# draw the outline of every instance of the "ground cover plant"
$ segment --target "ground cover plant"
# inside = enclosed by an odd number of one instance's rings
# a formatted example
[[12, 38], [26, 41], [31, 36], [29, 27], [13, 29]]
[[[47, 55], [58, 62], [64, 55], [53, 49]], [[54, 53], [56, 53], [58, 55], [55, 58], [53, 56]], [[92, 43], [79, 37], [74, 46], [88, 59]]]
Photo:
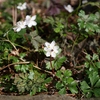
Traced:
[[94, 2], [92, 0], [86, 1], [88, 0], [76, 0], [78, 2], [73, 2], [74, 0], [21, 0], [23, 1], [17, 0], [5, 0], [0, 2], [0, 94], [4, 94], [23, 95], [27, 94], [34, 95], [41, 93], [46, 93], [50, 95], [53, 95], [57, 93], [61, 94], [67, 94], [73, 96], [77, 98], [92, 97], [100, 97], [100, 38], [100, 1], [98, 0]]

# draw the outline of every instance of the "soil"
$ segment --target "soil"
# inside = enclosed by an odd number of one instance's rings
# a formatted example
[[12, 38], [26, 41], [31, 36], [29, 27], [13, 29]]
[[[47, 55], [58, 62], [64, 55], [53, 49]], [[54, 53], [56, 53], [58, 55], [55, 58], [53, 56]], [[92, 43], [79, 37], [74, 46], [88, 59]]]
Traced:
[[44, 94], [46, 95], [42, 94], [41, 95], [31, 96], [27, 95], [23, 96], [14, 96], [4, 95], [0, 95], [0, 100], [100, 100], [100, 98], [96, 98], [84, 99], [76, 99], [67, 95], [48, 95]]
[[30, 95], [24, 96], [13, 96], [1, 95], [0, 98], [0, 100], [76, 100], [76, 99], [69, 96], [63, 95], [62, 96], [56, 95], [43, 95], [29, 96]]

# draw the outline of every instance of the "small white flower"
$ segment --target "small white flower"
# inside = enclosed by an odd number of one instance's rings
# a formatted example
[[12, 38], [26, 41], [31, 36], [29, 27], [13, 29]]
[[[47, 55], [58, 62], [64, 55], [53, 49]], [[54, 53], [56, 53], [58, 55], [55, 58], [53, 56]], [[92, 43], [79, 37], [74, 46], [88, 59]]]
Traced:
[[44, 51], [46, 52], [46, 56], [49, 57], [50, 56], [55, 58], [59, 51], [59, 46], [56, 46], [56, 45], [55, 41], [53, 41], [50, 43], [46, 42], [45, 44]]
[[29, 27], [36, 26], [38, 24], [35, 22], [36, 16], [37, 15], [32, 16], [32, 17], [28, 15], [27, 15], [25, 19], [25, 24]]
[[27, 3], [25, 2], [26, 3], [21, 4], [23, 3], [19, 3], [17, 7], [17, 9], [21, 10], [25, 10], [27, 7]]
[[68, 6], [64, 5], [64, 8], [70, 13], [74, 11], [73, 7], [70, 5], [66, 5]]
[[22, 29], [26, 28], [25, 23], [24, 21], [20, 21], [18, 22], [17, 22], [16, 26], [12, 29], [17, 32], [18, 32]]
[[84, 4], [88, 2], [87, 0], [82, 0], [82, 4]]

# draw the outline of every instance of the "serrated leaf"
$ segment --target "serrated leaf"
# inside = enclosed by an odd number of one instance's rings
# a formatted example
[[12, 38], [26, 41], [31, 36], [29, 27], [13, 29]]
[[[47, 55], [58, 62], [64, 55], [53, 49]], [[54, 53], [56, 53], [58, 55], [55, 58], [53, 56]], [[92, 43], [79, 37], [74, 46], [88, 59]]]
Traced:
[[60, 95], [65, 94], [66, 94], [66, 88], [62, 88], [61, 90], [60, 88], [59, 94], [62, 94]]
[[100, 97], [100, 88], [95, 88], [93, 91], [93, 92], [95, 96], [96, 97]]
[[88, 82], [85, 81], [81, 82], [81, 89], [84, 91], [90, 89], [90, 86], [86, 83]]
[[52, 67], [51, 66], [50, 62], [47, 62], [46, 64], [46, 68], [50, 70], [52, 70], [52, 68], [53, 67], [54, 69], [54, 61], [51, 61], [52, 65]]
[[32, 92], [31, 90], [30, 95], [35, 95], [37, 91], [37, 88], [36, 87], [32, 87]]
[[74, 81], [72, 77], [68, 77], [66, 80], [67, 80], [67, 83], [71, 85], [72, 82]]
[[37, 33], [37, 31], [35, 31], [30, 33], [31, 38], [31, 42], [35, 49], [38, 50], [38, 49], [41, 45], [42, 44], [46, 41], [42, 39]]
[[60, 89], [65, 85], [60, 81], [59, 80], [56, 84], [56, 88], [59, 89]]
[[75, 86], [71, 86], [69, 87], [68, 87], [72, 94], [73, 93], [78, 93], [77, 87]]
[[53, 78], [49, 77], [43, 81], [46, 83], [49, 83], [53, 80], [51, 79]]
[[100, 62], [96, 62], [95, 65], [98, 67], [96, 68], [100, 68]]
[[89, 91], [85, 94], [87, 98], [90, 98], [92, 96], [92, 92], [90, 91]]
[[30, 70], [28, 78], [32, 80], [34, 78], [34, 74], [33, 70]]
[[64, 56], [59, 58], [54, 62], [55, 69], [58, 70], [61, 66], [66, 60], [66, 57]]
[[65, 77], [70, 77], [72, 74], [71, 70], [64, 70], [63, 73]]
[[94, 87], [99, 87], [100, 89], [100, 77], [99, 79], [95, 85]]
[[56, 74], [57, 77], [61, 79], [63, 76], [61, 71], [57, 71]]
[[88, 60], [91, 60], [91, 58], [89, 54], [87, 54], [86, 57]]
[[89, 74], [89, 78], [92, 86], [99, 80], [99, 76], [97, 72], [92, 72]]

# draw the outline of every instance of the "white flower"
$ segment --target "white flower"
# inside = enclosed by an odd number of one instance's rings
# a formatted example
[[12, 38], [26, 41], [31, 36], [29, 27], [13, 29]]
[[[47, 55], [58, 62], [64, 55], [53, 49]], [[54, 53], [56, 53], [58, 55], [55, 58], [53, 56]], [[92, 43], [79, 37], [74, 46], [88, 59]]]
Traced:
[[74, 11], [73, 7], [70, 5], [66, 5], [68, 6], [64, 5], [64, 8], [70, 13]]
[[17, 22], [16, 26], [12, 29], [17, 32], [18, 32], [22, 29], [26, 28], [25, 23], [24, 21], [20, 21], [18, 22]]
[[25, 2], [26, 3], [21, 4], [23, 3], [19, 3], [17, 7], [17, 9], [21, 10], [25, 10], [27, 7], [27, 3]]
[[36, 19], [36, 15], [32, 16], [32, 17], [28, 15], [27, 15], [25, 19], [25, 24], [29, 27], [36, 26], [37, 24], [34, 20]]
[[45, 44], [44, 51], [46, 52], [46, 56], [49, 57], [50, 56], [55, 58], [59, 51], [59, 46], [56, 46], [56, 45], [55, 41], [53, 41], [50, 43], [46, 42]]
[[84, 4], [88, 2], [87, 0], [82, 0], [82, 4]]

